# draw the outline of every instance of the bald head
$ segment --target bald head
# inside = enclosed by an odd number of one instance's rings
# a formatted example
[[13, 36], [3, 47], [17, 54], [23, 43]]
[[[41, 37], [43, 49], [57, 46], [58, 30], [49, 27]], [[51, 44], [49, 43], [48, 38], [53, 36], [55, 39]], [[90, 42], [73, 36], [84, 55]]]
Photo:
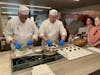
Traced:
[[73, 21], [78, 21], [79, 19], [79, 14], [74, 14], [73, 19], [75, 20]]

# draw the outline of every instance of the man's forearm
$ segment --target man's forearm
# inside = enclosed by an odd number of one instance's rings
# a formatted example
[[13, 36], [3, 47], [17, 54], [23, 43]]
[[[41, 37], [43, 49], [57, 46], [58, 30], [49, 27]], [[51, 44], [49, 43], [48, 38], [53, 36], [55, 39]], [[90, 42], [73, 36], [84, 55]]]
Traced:
[[14, 43], [15, 41], [13, 38], [11, 41], [10, 39], [10, 43]]
[[42, 36], [42, 40], [46, 41], [47, 39], [47, 37], [43, 36]]
[[61, 36], [61, 40], [64, 40], [65, 42], [66, 37], [67, 36], [63, 35]]

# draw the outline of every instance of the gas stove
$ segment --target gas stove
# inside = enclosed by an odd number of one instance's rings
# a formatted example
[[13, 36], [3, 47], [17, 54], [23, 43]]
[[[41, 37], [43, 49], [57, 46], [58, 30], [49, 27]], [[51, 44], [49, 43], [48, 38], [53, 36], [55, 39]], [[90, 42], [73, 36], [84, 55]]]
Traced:
[[55, 55], [46, 56], [48, 55], [43, 55], [29, 56], [22, 57], [20, 58], [12, 59], [13, 69], [13, 71], [17, 71], [25, 69], [31, 67], [41, 64], [52, 62], [60, 59], [65, 58], [63, 56], [57, 53], [53, 54]]

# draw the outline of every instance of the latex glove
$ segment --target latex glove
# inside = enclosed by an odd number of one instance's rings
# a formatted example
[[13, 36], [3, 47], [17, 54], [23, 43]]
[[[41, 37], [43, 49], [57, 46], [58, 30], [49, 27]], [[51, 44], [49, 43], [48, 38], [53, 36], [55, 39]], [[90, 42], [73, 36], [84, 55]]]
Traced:
[[33, 44], [33, 42], [34, 41], [30, 40], [27, 42], [27, 46], [29, 46]]
[[60, 46], [64, 46], [65, 42], [62, 40], [60, 40], [59, 44]]
[[21, 46], [22, 45], [18, 42], [14, 42], [14, 45], [16, 49], [19, 49]]
[[47, 46], [52, 46], [52, 42], [53, 41], [49, 40], [44, 41], [47, 42], [45, 43], [49, 45]]

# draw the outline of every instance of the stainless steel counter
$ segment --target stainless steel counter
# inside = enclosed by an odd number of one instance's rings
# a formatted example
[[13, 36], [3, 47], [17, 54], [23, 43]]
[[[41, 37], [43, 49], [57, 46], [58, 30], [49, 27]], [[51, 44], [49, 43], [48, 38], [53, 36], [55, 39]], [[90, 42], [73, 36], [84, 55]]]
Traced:
[[[53, 62], [48, 64], [51, 69], [55, 74], [56, 75], [86, 75], [98, 69], [100, 69], [100, 54], [95, 53], [95, 54], [90, 55], [85, 57], [74, 60], [68, 61], [69, 60], [64, 60], [64, 59]], [[31, 71], [31, 67], [30, 69], [26, 69], [21, 71], [15, 72], [14, 75], [32, 75]]]
[[[69, 61], [65, 59], [58, 60], [50, 63], [48, 63], [48, 65], [55, 74], [56, 75], [86, 75], [98, 69], [100, 69], [100, 54], [96, 53], [93, 54], [85, 57], [84, 57], [74, 60]], [[10, 52], [1, 52], [0, 55], [0, 75], [32, 75], [31, 70], [31, 68], [19, 71], [17, 71], [13, 73], [12, 74], [11, 65], [11, 59]]]
[[8, 52], [0, 52], [0, 75], [12, 75], [11, 62], [10, 52], [6, 51]]

